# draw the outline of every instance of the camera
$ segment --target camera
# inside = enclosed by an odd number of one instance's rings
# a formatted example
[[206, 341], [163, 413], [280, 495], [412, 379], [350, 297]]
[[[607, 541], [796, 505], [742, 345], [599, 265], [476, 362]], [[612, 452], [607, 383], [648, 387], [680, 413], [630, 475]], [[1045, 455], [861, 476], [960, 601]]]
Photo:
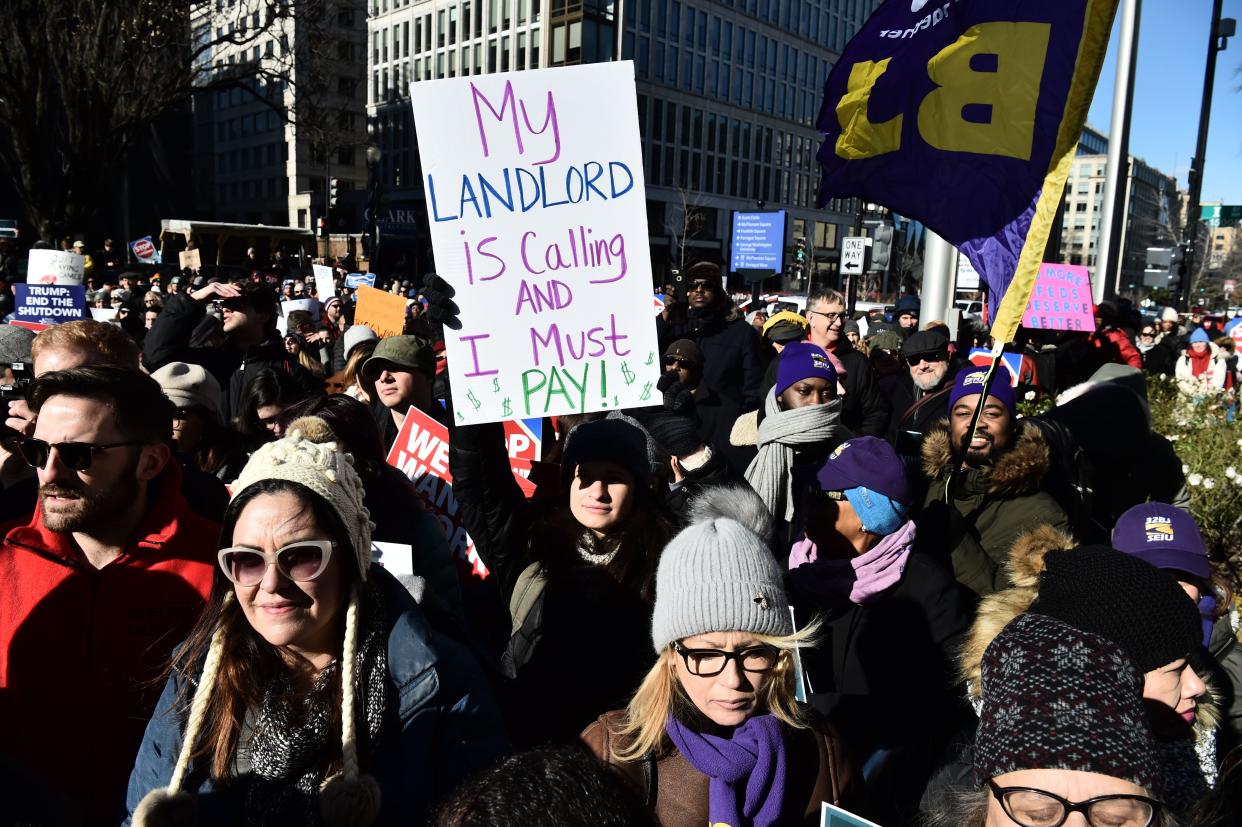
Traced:
[[13, 362], [8, 365], [13, 377], [13, 382], [9, 384], [0, 384], [0, 400], [5, 402], [21, 400], [26, 400], [28, 391], [34, 380], [30, 365], [23, 362]]

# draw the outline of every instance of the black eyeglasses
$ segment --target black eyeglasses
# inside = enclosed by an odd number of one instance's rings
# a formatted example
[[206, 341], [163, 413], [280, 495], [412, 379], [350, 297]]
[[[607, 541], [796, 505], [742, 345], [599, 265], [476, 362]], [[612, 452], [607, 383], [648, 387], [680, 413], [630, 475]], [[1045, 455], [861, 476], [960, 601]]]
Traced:
[[680, 368], [691, 369], [695, 368], [696, 364], [692, 361], [678, 356], [673, 356], [665, 356], [663, 362], [665, 366], [671, 366], [675, 365]]
[[765, 644], [731, 652], [713, 649], [689, 649], [679, 641], [674, 641], [674, 651], [681, 656], [689, 672], [693, 675], [701, 677], [712, 677], [722, 673], [730, 660], [735, 660], [743, 671], [754, 673], [764, 673], [770, 671], [776, 666], [780, 653], [777, 648]]
[[20, 452], [27, 463], [34, 469], [40, 469], [46, 467], [52, 448], [56, 449], [59, 459], [68, 467], [76, 471], [86, 471], [92, 464], [96, 453], [114, 448], [147, 444], [142, 441], [129, 441], [105, 444], [95, 444], [80, 442], [66, 442], [51, 444], [38, 438], [27, 438], [19, 441], [18, 445]]
[[700, 291], [705, 292], [714, 291], [716, 288], [713, 282], [706, 280], [696, 280], [691, 282], [690, 282], [687, 288], [687, 292], [693, 292]]
[[1080, 802], [1073, 802], [1047, 791], [1026, 787], [1001, 787], [989, 779], [987, 783], [1006, 814], [1013, 822], [1024, 827], [1061, 827], [1073, 812], [1080, 812], [1092, 827], [1148, 827], [1162, 808], [1161, 802], [1144, 796], [1123, 794], [1100, 796]]
[[806, 310], [806, 316], [815, 315], [822, 315], [826, 320], [827, 324], [831, 327], [834, 323], [843, 318], [843, 312], [826, 312], [811, 310]]
[[910, 367], [914, 367], [924, 361], [931, 363], [946, 361], [947, 354], [941, 352], [939, 353], [928, 353], [911, 355], [904, 357]]

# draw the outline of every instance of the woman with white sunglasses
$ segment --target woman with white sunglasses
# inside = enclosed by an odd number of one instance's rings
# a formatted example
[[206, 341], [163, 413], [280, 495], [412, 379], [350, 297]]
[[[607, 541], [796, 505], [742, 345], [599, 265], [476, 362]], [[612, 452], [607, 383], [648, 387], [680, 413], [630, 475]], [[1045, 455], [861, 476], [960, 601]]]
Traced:
[[233, 498], [223, 521], [216, 586], [200, 622], [174, 657], [166, 687], [150, 723], [129, 782], [127, 825], [187, 824], [187, 809], [198, 809], [200, 825], [420, 823], [434, 805], [468, 775], [490, 764], [507, 747], [499, 717], [476, 662], [463, 648], [434, 631], [409, 593], [371, 560], [371, 524], [352, 457], [338, 452], [333, 443], [316, 444], [295, 433], [258, 449], [233, 486]]

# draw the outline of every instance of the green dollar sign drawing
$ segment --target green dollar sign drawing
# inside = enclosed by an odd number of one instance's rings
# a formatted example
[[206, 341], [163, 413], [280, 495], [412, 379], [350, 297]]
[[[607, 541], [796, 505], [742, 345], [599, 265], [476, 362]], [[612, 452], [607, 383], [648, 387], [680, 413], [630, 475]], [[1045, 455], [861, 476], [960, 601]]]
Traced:
[[628, 362], [623, 362], [621, 365], [621, 370], [626, 384], [631, 385], [636, 379], [636, 375], [628, 366]]
[[614, 396], [614, 406], [616, 407], [620, 407], [619, 401], [619, 397], [618, 396]]
[[503, 416], [508, 417], [512, 415], [511, 402], [509, 398], [505, 398], [502, 402], [502, 410]]
[[646, 366], [652, 366], [654, 359], [654, 352], [649, 352], [647, 359], [645, 363]]
[[496, 376], [493, 379], [493, 393], [499, 393], [501, 389], [500, 386], [499, 380]]
[[644, 386], [640, 399], [644, 401], [648, 400], [651, 396], [652, 384], [653, 383], [647, 382]]
[[467, 398], [473, 406], [476, 411], [480, 409], [482, 404], [480, 400], [479, 401], [472, 390], [467, 394]]
[[459, 422], [464, 422], [464, 415], [459, 411], [455, 413]]

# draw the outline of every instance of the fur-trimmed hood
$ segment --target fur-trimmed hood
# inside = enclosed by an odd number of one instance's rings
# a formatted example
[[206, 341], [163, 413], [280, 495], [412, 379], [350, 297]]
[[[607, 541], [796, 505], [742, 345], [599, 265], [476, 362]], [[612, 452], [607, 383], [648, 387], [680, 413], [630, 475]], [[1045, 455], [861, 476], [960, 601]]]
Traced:
[[[1038, 596], [1040, 577], [1045, 568], [1045, 556], [1049, 551], [1074, 549], [1078, 545], [1071, 536], [1050, 526], [1044, 525], [1023, 534], [1015, 541], [1004, 567], [1013, 586], [985, 597], [979, 602], [975, 620], [961, 647], [958, 666], [959, 678], [965, 682], [968, 698], [977, 708], [982, 699], [981, 680], [981, 665], [986, 649], [1008, 623], [1027, 610]], [[1209, 689], [1197, 706], [1196, 731], [1200, 733], [1210, 731], [1221, 723], [1221, 696], [1202, 669], [1198, 672]]]
[[[986, 484], [988, 494], [1002, 496], [1017, 496], [1035, 491], [1050, 467], [1050, 449], [1039, 427], [1029, 425], [1019, 420], [1017, 424], [1017, 439], [1003, 454], [1000, 462], [985, 467], [978, 472], [981, 480]], [[928, 478], [935, 479], [948, 472], [953, 459], [948, 420], [943, 418], [928, 433], [923, 442], [922, 451], [923, 469]]]

